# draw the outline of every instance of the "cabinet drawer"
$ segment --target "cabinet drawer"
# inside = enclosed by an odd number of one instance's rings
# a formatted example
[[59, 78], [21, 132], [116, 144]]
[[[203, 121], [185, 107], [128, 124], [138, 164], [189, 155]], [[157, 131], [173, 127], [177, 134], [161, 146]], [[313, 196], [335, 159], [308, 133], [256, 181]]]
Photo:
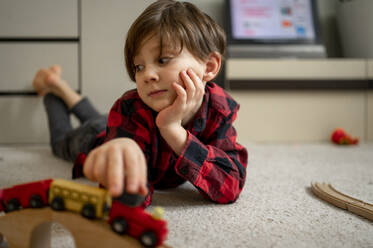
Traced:
[[0, 144], [23, 143], [49, 143], [49, 135], [46, 116], [43, 104], [42, 97], [30, 96], [8, 96], [0, 98], [0, 112], [2, 116], [0, 123]]
[[69, 43], [61, 43], [57, 42], [49, 43], [38, 43], [34, 42], [28, 43], [6, 43], [4, 42], [0, 44], [0, 92], [8, 92], [19, 93], [33, 91], [31, 83], [35, 74], [39, 68], [45, 68], [53, 64], [58, 64], [62, 66], [63, 70], [62, 74], [64, 79], [67, 80], [74, 89], [78, 89], [78, 82], [79, 78], [78, 73], [78, 44], [73, 42]]
[[[12, 96], [4, 96], [0, 97], [0, 112], [2, 116], [0, 123], [0, 144], [46, 144], [50, 142], [49, 130], [47, 117], [43, 101], [44, 97], [34, 96]], [[71, 115], [71, 123], [73, 127], [78, 127], [80, 124], [77, 118], [73, 115]]]
[[24, 0], [0, 0], [0, 38], [15, 38], [19, 37], [36, 38], [60, 38], [58, 37], [69, 38], [78, 37], [78, 1], [76, 0]]

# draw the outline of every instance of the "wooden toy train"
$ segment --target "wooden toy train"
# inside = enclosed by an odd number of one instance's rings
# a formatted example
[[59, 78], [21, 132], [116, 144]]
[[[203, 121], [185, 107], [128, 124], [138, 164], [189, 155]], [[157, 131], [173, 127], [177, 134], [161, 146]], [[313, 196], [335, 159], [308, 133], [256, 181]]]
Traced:
[[23, 208], [41, 208], [49, 205], [54, 210], [61, 211], [66, 210], [80, 213], [83, 216], [90, 219], [101, 218], [107, 219], [113, 231], [119, 234], [127, 234], [139, 240], [144, 247], [153, 247], [161, 245], [166, 238], [167, 232], [167, 225], [166, 221], [162, 219], [163, 210], [156, 207], [151, 215], [140, 206], [139, 206], [145, 198], [134, 195], [123, 193], [119, 198], [111, 198], [107, 190], [101, 188], [85, 185], [70, 181], [61, 179], [47, 179], [39, 181], [17, 185], [9, 188], [0, 189], [0, 211], [11, 212]]

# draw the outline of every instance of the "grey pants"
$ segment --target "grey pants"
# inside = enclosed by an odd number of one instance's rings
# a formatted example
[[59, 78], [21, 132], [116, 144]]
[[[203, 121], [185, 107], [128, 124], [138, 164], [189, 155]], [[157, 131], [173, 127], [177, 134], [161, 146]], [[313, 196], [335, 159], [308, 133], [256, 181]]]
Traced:
[[[81, 152], [87, 153], [92, 149], [98, 134], [106, 129], [107, 115], [100, 115], [88, 99], [84, 98], [69, 110], [63, 100], [53, 94], [50, 93], [44, 96], [44, 103], [47, 114], [50, 134], [50, 142], [53, 154], [58, 157], [68, 161], [74, 162], [77, 156]], [[81, 124], [78, 128], [73, 128], [70, 119], [70, 113], [74, 114], [79, 120]]]

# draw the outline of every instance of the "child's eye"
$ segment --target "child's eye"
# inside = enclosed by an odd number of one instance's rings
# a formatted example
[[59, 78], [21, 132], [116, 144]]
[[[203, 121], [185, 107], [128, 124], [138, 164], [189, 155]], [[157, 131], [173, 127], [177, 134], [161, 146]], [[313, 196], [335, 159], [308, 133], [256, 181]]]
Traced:
[[143, 70], [144, 66], [142, 65], [135, 65], [135, 71], [138, 72], [142, 70]]
[[163, 57], [158, 59], [158, 63], [162, 65], [165, 64], [171, 60], [171, 58], [169, 57]]

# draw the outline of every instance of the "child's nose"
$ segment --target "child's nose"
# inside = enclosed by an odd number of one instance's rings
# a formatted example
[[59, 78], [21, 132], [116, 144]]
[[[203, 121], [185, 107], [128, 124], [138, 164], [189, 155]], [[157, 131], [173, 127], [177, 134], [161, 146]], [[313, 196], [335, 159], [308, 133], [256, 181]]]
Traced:
[[157, 82], [159, 78], [159, 76], [157, 70], [151, 67], [147, 67], [144, 74], [144, 78], [146, 83]]

